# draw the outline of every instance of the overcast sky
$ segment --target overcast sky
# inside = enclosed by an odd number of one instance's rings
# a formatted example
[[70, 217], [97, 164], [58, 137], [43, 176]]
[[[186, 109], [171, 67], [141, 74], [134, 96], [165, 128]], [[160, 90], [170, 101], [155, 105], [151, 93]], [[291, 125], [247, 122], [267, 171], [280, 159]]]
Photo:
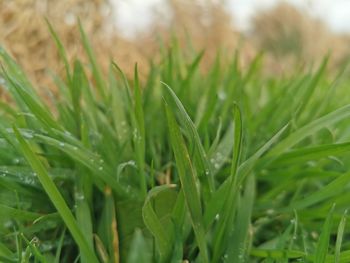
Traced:
[[[306, 10], [312, 15], [320, 18], [325, 21], [332, 30], [339, 32], [350, 32], [350, 0], [285, 0], [288, 2]], [[127, 31], [133, 31], [142, 30], [143, 27], [146, 27], [151, 20], [151, 9], [162, 4], [165, 0], [113, 0], [118, 2], [116, 21], [121, 28], [127, 29]], [[239, 27], [243, 30], [249, 28], [249, 20], [258, 10], [272, 7], [275, 4], [284, 0], [227, 0], [227, 8], [233, 16], [235, 25]]]

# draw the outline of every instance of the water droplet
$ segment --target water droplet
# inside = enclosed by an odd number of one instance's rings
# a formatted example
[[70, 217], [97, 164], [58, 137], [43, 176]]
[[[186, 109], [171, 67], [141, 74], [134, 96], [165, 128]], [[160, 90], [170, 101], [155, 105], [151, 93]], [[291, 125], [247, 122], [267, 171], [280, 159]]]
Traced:
[[34, 180], [32, 178], [28, 177], [24, 177], [23, 181], [24, 181], [25, 184], [30, 184], [30, 185], [34, 184]]
[[19, 158], [15, 158], [13, 161], [14, 164], [19, 164], [20, 163], [20, 159]]
[[24, 134], [23, 132], [23, 136], [27, 139], [32, 139], [33, 137], [34, 136], [30, 133], [25, 132]]
[[59, 145], [60, 147], [64, 147], [66, 145], [62, 142], [60, 142]]
[[275, 210], [273, 209], [269, 209], [265, 212], [269, 215], [273, 215], [275, 212]]
[[100, 163], [104, 163], [104, 160], [102, 159], [99, 160]]
[[5, 221], [3, 225], [5, 229], [6, 228], [10, 228], [14, 225], [13, 224], [12, 220], [7, 220], [9, 221]]
[[48, 251], [53, 249], [53, 245], [49, 243], [42, 243], [40, 246], [41, 250], [44, 251]]
[[205, 175], [209, 176], [207, 175], [209, 175], [209, 170], [205, 170]]
[[2, 172], [1, 177], [6, 177], [6, 175], [7, 174], [3, 173]]
[[31, 174], [35, 177], [38, 175], [36, 174], [38, 173], [34, 172]]
[[313, 231], [311, 233], [311, 237], [316, 240], [317, 239], [318, 239], [319, 234], [317, 232]]
[[76, 192], [75, 195], [75, 199], [81, 201], [85, 199], [85, 197], [83, 193]]
[[73, 150], [77, 151], [78, 149], [79, 148], [75, 146], [74, 145]]
[[101, 166], [98, 168], [101, 172], [103, 169], [103, 167]]
[[221, 100], [225, 100], [226, 98], [226, 93], [225, 92], [221, 90], [221, 91], [218, 92], [218, 98]]
[[219, 163], [215, 163], [214, 166], [217, 170], [218, 169], [220, 168], [220, 164]]
[[136, 164], [134, 160], [131, 160], [127, 162], [129, 165], [135, 166]]
[[291, 224], [295, 224], [296, 220], [295, 222], [295, 219], [291, 219], [290, 222]]
[[216, 159], [217, 161], [223, 159], [223, 155], [219, 152], [217, 152], [216, 155]]
[[216, 213], [215, 218], [216, 221], [220, 219], [220, 215], [218, 213], [217, 215]]

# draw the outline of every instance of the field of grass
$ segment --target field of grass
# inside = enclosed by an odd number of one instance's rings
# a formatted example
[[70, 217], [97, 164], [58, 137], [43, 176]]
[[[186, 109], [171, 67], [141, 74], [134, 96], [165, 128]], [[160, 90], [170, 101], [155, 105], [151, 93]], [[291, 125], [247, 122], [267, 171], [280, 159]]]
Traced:
[[49, 101], [42, 99], [20, 68], [4, 49], [0, 49], [1, 73], [0, 84], [12, 98], [12, 103], [0, 102], [0, 262], [80, 262], [85, 263], [108, 262], [204, 262], [350, 262], [349, 227], [346, 223], [350, 197], [350, 106], [349, 79], [344, 68], [336, 75], [327, 74], [327, 57], [317, 70], [296, 70], [285, 75], [268, 77], [261, 72], [263, 56], [258, 55], [247, 69], [240, 68], [238, 52], [233, 56], [229, 65], [224, 66], [220, 59], [229, 56], [223, 52], [218, 54], [216, 62], [208, 73], [202, 73], [199, 68], [203, 53], [180, 49], [175, 40], [171, 48], [161, 47], [162, 58], [161, 62], [151, 62], [151, 69], [145, 79], [140, 80], [136, 65], [134, 78], [128, 80], [116, 63], [111, 62], [109, 74], [103, 75], [88, 40], [81, 28], [82, 42], [89, 60], [87, 65], [77, 60], [71, 65], [67, 60], [64, 48], [55, 32], [50, 28], [65, 69], [65, 78], [50, 72], [59, 92], [59, 96], [51, 96]]

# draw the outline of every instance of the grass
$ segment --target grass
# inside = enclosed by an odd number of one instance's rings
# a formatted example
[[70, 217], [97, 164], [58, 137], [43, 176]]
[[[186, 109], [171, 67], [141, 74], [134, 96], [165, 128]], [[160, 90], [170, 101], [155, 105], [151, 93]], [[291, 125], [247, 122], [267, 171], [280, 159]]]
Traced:
[[232, 58], [232, 62], [224, 67], [220, 61], [220, 54], [209, 72], [204, 74], [198, 69], [203, 52], [183, 52], [175, 42], [171, 49], [162, 48], [162, 61], [151, 63], [151, 70], [141, 82], [136, 65], [133, 79], [128, 79], [116, 63], [111, 62], [109, 74], [103, 75], [87, 38], [81, 26], [82, 42], [89, 60], [86, 66], [78, 59], [71, 65], [66, 57], [64, 48], [53, 28], [49, 26], [65, 68], [65, 76], [52, 75], [60, 95], [47, 102], [40, 97], [15, 61], [1, 48], [0, 53], [2, 86], [12, 98], [12, 103], [0, 103], [0, 262], [181, 262], [185, 260], [198, 262], [350, 262], [349, 226], [346, 222], [349, 205], [350, 131], [348, 121], [350, 114], [348, 83], [344, 68], [335, 77], [327, 73], [327, 57], [316, 71], [296, 71], [286, 76], [265, 77], [261, 71], [263, 55], [259, 55], [246, 70], [239, 66], [237, 52]]

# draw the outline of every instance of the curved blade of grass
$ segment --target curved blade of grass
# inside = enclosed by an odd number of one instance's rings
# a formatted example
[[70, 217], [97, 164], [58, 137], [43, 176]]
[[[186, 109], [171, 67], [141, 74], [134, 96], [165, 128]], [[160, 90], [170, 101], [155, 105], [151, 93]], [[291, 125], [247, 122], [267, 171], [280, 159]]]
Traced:
[[[8, 72], [8, 74], [18, 81], [30, 92], [34, 92], [34, 90], [30, 82], [27, 78], [23, 71], [15, 61], [11, 57], [5, 50], [1, 45], [0, 48], [0, 59], [2, 58], [1, 62], [4, 62], [4, 65], [6, 65], [6, 69]], [[38, 98], [37, 95], [36, 98]], [[36, 95], [35, 93], [34, 96]]]
[[[237, 177], [238, 183], [239, 186], [246, 177], [252, 170], [254, 166], [262, 155], [276, 142], [285, 131], [289, 125], [286, 125], [280, 130], [267, 142], [252, 156], [241, 164], [238, 168], [237, 173]], [[204, 218], [205, 225], [206, 227], [210, 226], [213, 221], [218, 213], [222, 210], [223, 204], [222, 200], [226, 199], [226, 194], [230, 186], [230, 177], [225, 180], [225, 181], [220, 187], [213, 195], [208, 204], [205, 211]]]
[[347, 105], [334, 111], [315, 120], [299, 129], [290, 135], [275, 146], [267, 155], [269, 157], [273, 156], [277, 156], [281, 154], [286, 150], [290, 148], [305, 138], [313, 134], [322, 128], [328, 126], [332, 125], [350, 116], [350, 105]]
[[91, 64], [93, 76], [96, 82], [96, 86], [99, 93], [103, 100], [106, 101], [107, 98], [105, 92], [106, 86], [104, 81], [102, 77], [102, 73], [100, 68], [96, 60], [96, 57], [86, 34], [80, 21], [79, 19], [79, 28], [83, 45], [87, 55]]
[[214, 181], [210, 165], [207, 159], [206, 154], [203, 147], [199, 136], [194, 124], [185, 109], [181, 102], [172, 89], [166, 84], [162, 82], [165, 85], [167, 93], [169, 94], [171, 99], [172, 105], [175, 105], [180, 117], [181, 122], [184, 126], [185, 131], [187, 136], [190, 141], [194, 151], [194, 163], [199, 176], [206, 176], [205, 180], [203, 181], [204, 185], [209, 191], [209, 196], [214, 190]]
[[17, 128], [14, 127], [14, 132], [24, 156], [33, 169], [36, 173], [43, 187], [46, 192], [62, 218], [73, 237], [79, 247], [82, 254], [88, 258], [93, 262], [98, 263], [98, 259], [93, 251], [93, 248], [89, 246], [87, 241], [83, 235], [74, 217], [62, 196], [54, 183], [49, 176], [44, 166], [35, 154], [28, 143], [24, 139]]
[[45, 18], [45, 21], [47, 25], [51, 35], [54, 40], [55, 43], [60, 56], [65, 66], [66, 74], [68, 81], [69, 83], [71, 79], [70, 72], [70, 66], [68, 62], [68, 59], [66, 54], [65, 49], [58, 35], [51, 24], [47, 18]]
[[163, 186], [158, 186], [150, 190], [147, 196], [144, 204], [142, 210], [142, 214], [144, 222], [147, 227], [155, 238], [161, 262], [167, 262], [171, 256], [172, 246], [169, 233], [166, 232], [160, 220], [155, 212], [153, 208], [152, 201], [153, 198], [163, 191], [165, 191], [174, 186], [171, 185], [161, 185]]
[[305, 162], [310, 160], [314, 160], [330, 156], [339, 155], [350, 151], [350, 142], [345, 143], [333, 144], [323, 145], [312, 147], [297, 149], [289, 151], [276, 158], [271, 164], [272, 166], [277, 165], [277, 166], [282, 165], [301, 162]]
[[11, 84], [11, 88], [18, 94], [23, 103], [27, 106], [31, 113], [33, 113], [36, 117], [39, 120], [48, 128], [54, 128], [58, 130], [62, 130], [61, 126], [55, 121], [53, 116], [50, 114], [50, 110], [37, 100], [32, 94], [33, 93], [29, 93], [27, 89], [23, 88], [21, 84], [14, 79], [4, 71], [5, 76], [7, 81]]
[[337, 236], [336, 242], [335, 249], [334, 263], [338, 263], [340, 262], [340, 258], [342, 242], [345, 229], [345, 226], [347, 218], [347, 211], [346, 209], [342, 217], [338, 227]]
[[178, 172], [181, 183], [182, 188], [185, 198], [186, 203], [190, 213], [191, 222], [193, 227], [196, 239], [200, 252], [201, 260], [204, 262], [209, 262], [206, 241], [203, 222], [202, 214], [202, 210], [200, 198], [196, 184], [195, 172], [194, 172], [187, 148], [182, 137], [179, 127], [175, 119], [174, 115], [169, 108], [168, 104], [165, 104], [167, 118], [170, 136], [171, 145], [174, 153]]
[[64, 152], [73, 159], [77, 161], [94, 172], [94, 174], [112, 188], [118, 196], [124, 197], [129, 195], [125, 189], [118, 183], [117, 178], [114, 178], [111, 174], [113, 173], [106, 171], [105, 167], [99, 163], [100, 159], [97, 156], [81, 146], [77, 147], [67, 143], [63, 143], [60, 141], [50, 137], [39, 134], [35, 136], [39, 141], [52, 146], [59, 150]]
[[291, 204], [290, 205], [290, 206], [286, 208], [286, 210], [295, 209], [303, 209], [314, 204], [338, 194], [344, 191], [344, 186], [349, 182], [350, 178], [350, 173], [346, 173], [348, 174], [344, 174], [331, 182], [318, 191], [302, 199], [296, 201]]
[[10, 219], [15, 218], [18, 220], [31, 220], [33, 221], [41, 217], [43, 215], [36, 213], [18, 209], [4, 205], [0, 204], [0, 213], [1, 219], [8, 218]]

